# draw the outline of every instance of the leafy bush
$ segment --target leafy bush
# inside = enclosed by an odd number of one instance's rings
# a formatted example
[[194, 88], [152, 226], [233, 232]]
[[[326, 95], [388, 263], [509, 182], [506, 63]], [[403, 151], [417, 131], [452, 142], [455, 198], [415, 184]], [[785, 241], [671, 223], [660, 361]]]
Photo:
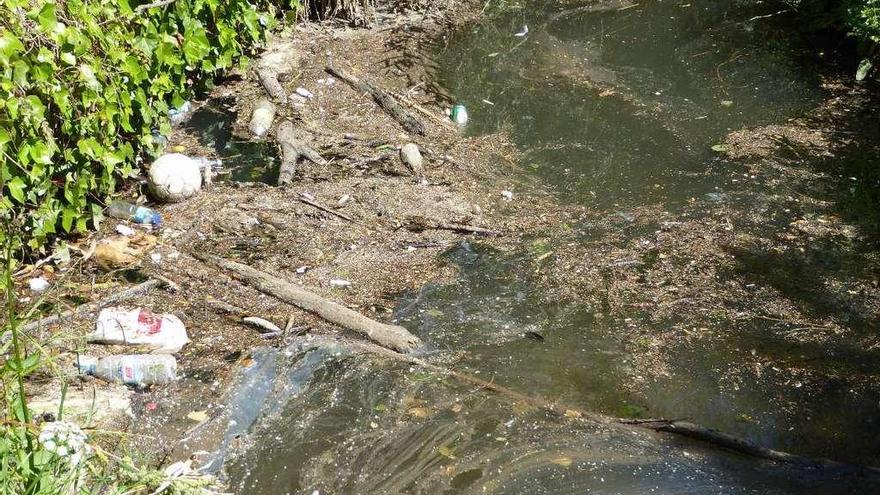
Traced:
[[[158, 7], [144, 8], [129, 0], [0, 0], [0, 210], [0, 216], [10, 216], [13, 210], [24, 213], [23, 239], [30, 249], [42, 249], [55, 234], [83, 232], [101, 220], [101, 203], [114, 191], [118, 180], [132, 176], [140, 160], [156, 150], [155, 135], [168, 133], [167, 111], [190, 97], [196, 84], [232, 67], [261, 41], [274, 18], [273, 0], [177, 0]], [[1, 243], [7, 232], [0, 232]]]
[[860, 36], [871, 40], [876, 43], [880, 43], [880, 0], [849, 0], [847, 8], [847, 20], [854, 33]]

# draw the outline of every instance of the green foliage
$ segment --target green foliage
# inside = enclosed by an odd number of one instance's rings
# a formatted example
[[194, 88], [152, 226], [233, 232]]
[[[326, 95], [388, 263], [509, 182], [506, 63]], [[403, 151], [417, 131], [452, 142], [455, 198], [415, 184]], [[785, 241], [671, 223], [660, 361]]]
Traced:
[[[133, 175], [140, 160], [156, 151], [155, 134], [169, 132], [167, 111], [189, 99], [197, 85], [243, 61], [275, 20], [274, 4], [289, 3], [269, 0], [178, 0], [166, 6], [139, 10], [134, 0], [0, 0], [0, 213], [6, 217], [13, 208], [26, 213], [23, 239], [29, 249], [42, 249], [47, 240], [60, 233], [80, 233], [101, 220], [101, 203], [114, 191], [119, 180]], [[0, 231], [0, 244], [6, 234]]]
[[849, 25], [855, 34], [872, 41], [876, 43], [880, 43], [880, 0], [848, 0], [846, 10], [846, 18]]

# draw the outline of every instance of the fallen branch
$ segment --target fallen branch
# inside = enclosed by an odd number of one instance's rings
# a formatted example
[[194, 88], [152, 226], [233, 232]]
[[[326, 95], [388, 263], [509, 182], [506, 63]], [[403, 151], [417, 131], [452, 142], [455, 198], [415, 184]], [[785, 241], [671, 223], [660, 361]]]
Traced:
[[278, 185], [285, 185], [290, 183], [293, 179], [298, 161], [302, 158], [304, 158], [321, 165], [326, 164], [326, 160], [313, 149], [305, 144], [290, 121], [284, 121], [278, 127], [276, 131], [276, 140], [281, 147], [282, 157], [279, 172]]
[[284, 103], [287, 98], [287, 94], [284, 88], [278, 79], [277, 71], [269, 67], [261, 67], [257, 69], [258, 77], [262, 85], [271, 98], [277, 103]]
[[370, 343], [311, 334], [295, 337], [302, 345], [329, 346], [341, 346], [353, 352], [361, 352], [373, 354], [396, 361], [418, 366], [498, 394], [520, 403], [528, 404], [548, 411], [561, 417], [584, 420], [602, 424], [613, 424], [684, 436], [701, 441], [713, 447], [719, 448], [752, 457], [817, 470], [830, 477], [855, 476], [873, 479], [880, 479], [880, 468], [844, 463], [822, 458], [812, 458], [780, 451], [760, 446], [750, 441], [685, 421], [670, 419], [634, 419], [609, 416], [542, 400], [519, 392], [491, 381], [485, 380], [469, 374], [435, 365], [414, 356], [402, 354]]
[[389, 94], [369, 82], [361, 80], [354, 76], [346, 72], [331, 66], [326, 66], [325, 70], [332, 75], [344, 81], [351, 86], [361, 92], [370, 94], [376, 103], [387, 113], [398, 122], [409, 132], [425, 135], [425, 128], [423, 124], [404, 108]]
[[[155, 288], [167, 284], [163, 281], [158, 279], [151, 279], [136, 286], [128, 288], [98, 301], [86, 303], [61, 313], [55, 314], [27, 324], [19, 328], [19, 332], [29, 332], [59, 323], [75, 316], [88, 314], [96, 312], [103, 308], [119, 302], [124, 301], [143, 294]], [[11, 336], [4, 334], [0, 341], [5, 343]]]
[[153, 8], [169, 5], [175, 2], [177, 0], [162, 0], [146, 4], [140, 5], [135, 8], [135, 12], [141, 12], [148, 9]]
[[486, 228], [461, 224], [449, 223], [432, 220], [421, 216], [413, 215], [407, 217], [404, 227], [408, 230], [416, 233], [431, 229], [438, 230], [447, 230], [493, 236], [501, 235], [499, 232]]
[[402, 326], [384, 324], [371, 319], [359, 313], [276, 277], [243, 264], [210, 255], [194, 252], [193, 256], [205, 262], [232, 273], [236, 279], [265, 293], [315, 314], [330, 322], [361, 334], [387, 348], [402, 352], [408, 352], [421, 346], [421, 341]]
[[342, 213], [320, 204], [315, 202], [302, 193], [298, 199], [303, 203], [330, 214], [338, 217], [347, 221], [354, 223], [359, 223], [352, 218]]

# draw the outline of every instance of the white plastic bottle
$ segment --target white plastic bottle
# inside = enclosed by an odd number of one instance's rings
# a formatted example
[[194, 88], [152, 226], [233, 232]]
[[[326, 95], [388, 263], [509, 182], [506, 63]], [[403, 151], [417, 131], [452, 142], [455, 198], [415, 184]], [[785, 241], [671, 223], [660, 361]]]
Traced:
[[177, 362], [173, 355], [112, 355], [101, 358], [97, 358], [90, 356], [80, 356], [78, 362], [79, 369], [84, 373], [95, 376], [107, 381], [136, 385], [166, 384], [176, 380]]

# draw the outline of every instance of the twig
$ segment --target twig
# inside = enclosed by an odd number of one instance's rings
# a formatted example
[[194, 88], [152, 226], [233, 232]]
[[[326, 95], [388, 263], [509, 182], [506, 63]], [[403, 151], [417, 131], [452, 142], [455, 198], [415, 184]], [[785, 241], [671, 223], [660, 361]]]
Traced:
[[141, 12], [148, 9], [153, 8], [165, 6], [169, 5], [175, 2], [177, 0], [162, 0], [146, 4], [140, 5], [135, 8], [135, 12]]
[[325, 212], [343, 219], [350, 222], [358, 224], [358, 222], [352, 218], [344, 214], [322, 205], [315, 202], [305, 196], [301, 194], [299, 200], [303, 203], [311, 206]]
[[[147, 292], [166, 283], [167, 282], [154, 278], [138, 285], [109, 296], [99, 301], [83, 304], [64, 312], [46, 317], [23, 326], [20, 329], [21, 332], [28, 332], [61, 322], [75, 316], [93, 313], [107, 306], [129, 299]], [[0, 340], [5, 343], [10, 337], [5, 334]]]
[[443, 230], [448, 230], [462, 232], [466, 232], [491, 236], [501, 236], [500, 232], [485, 228], [461, 224], [443, 223], [438, 223], [432, 228]]

